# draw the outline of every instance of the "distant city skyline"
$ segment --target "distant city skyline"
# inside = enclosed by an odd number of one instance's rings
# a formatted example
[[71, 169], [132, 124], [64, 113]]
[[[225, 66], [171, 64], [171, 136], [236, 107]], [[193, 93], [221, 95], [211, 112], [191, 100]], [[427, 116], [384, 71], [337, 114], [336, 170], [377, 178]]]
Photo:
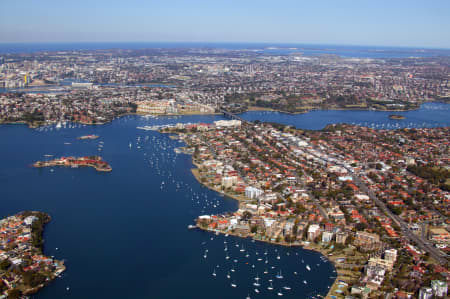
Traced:
[[416, 0], [382, 1], [373, 2], [365, 1], [316, 1], [312, 2], [286, 0], [281, 3], [273, 1], [241, 1], [231, 0], [226, 2], [212, 1], [142, 1], [132, 0], [124, 2], [103, 0], [91, 1], [83, 0], [72, 2], [45, 0], [39, 1], [24, 0], [4, 2], [0, 4], [0, 43], [51, 42], [211, 42], [313, 44], [332, 45], [354, 45], [435, 48], [450, 48], [450, 1], [438, 0], [428, 3]]

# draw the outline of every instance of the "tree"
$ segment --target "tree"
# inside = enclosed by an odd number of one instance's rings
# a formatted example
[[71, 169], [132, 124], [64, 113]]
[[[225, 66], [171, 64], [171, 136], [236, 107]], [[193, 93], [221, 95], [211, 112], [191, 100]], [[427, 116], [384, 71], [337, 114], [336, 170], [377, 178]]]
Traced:
[[38, 272], [24, 272], [23, 275], [24, 283], [32, 287], [35, 287], [45, 282], [46, 278], [45, 276]]
[[305, 240], [307, 239], [309, 226], [308, 224], [304, 229], [303, 232], [302, 239]]
[[304, 213], [306, 210], [306, 208], [300, 203], [296, 203], [296, 209], [297, 213]]
[[367, 225], [364, 223], [358, 223], [359, 224], [356, 224], [355, 228], [359, 231], [363, 231], [366, 227], [367, 229]]
[[243, 220], [247, 220], [251, 218], [252, 216], [252, 214], [248, 211], [244, 211], [243, 216]]
[[12, 299], [16, 299], [20, 298], [21, 294], [22, 295], [21, 291], [17, 289], [15, 289], [11, 290], [8, 294], [8, 298]]
[[9, 260], [6, 259], [1, 262], [0, 263], [0, 269], [2, 270], [6, 270], [10, 267], [11, 263], [10, 264]]
[[290, 243], [294, 241], [294, 237], [290, 236], [291, 235], [286, 235], [284, 239], [285, 239], [285, 242]]
[[134, 102], [129, 102], [128, 104], [131, 108], [133, 110], [130, 110], [134, 113], [136, 112], [137, 108], [137, 104], [133, 103]]
[[348, 245], [352, 244], [354, 240], [354, 236], [353, 235], [349, 235], [346, 239], [346, 240], [345, 244]]
[[394, 214], [399, 215], [402, 213], [402, 208], [397, 206], [397, 207], [390, 205], [389, 206], [391, 210]]
[[296, 235], [298, 230], [298, 226], [297, 223], [295, 223], [292, 230], [292, 234], [295, 235]]

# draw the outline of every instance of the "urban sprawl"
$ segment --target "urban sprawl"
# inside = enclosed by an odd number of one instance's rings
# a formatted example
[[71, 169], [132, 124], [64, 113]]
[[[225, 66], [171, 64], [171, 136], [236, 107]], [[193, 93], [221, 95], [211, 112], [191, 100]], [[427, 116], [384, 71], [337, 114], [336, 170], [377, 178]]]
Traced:
[[331, 125], [321, 131], [304, 131], [276, 124], [242, 122], [238, 120], [218, 121], [213, 124], [179, 124], [161, 129], [166, 133], [176, 133], [189, 146], [183, 150], [193, 154], [193, 160], [198, 169], [192, 170], [199, 181], [212, 189], [239, 200], [240, 210], [222, 215], [201, 215], [196, 221], [199, 228], [215, 232], [253, 238], [257, 240], [289, 246], [298, 245], [321, 252], [335, 262], [339, 276], [329, 295], [340, 296], [406, 298], [434, 296], [441, 297], [446, 294], [449, 275], [447, 254], [450, 250], [450, 235], [447, 229], [450, 210], [449, 152], [450, 128], [425, 129], [377, 130], [351, 125]]
[[27, 54], [6, 54], [0, 58], [0, 88], [5, 88], [6, 92], [0, 95], [0, 122], [25, 122], [31, 125], [72, 121], [90, 124], [103, 123], [126, 113], [185, 114], [214, 113], [224, 108], [232, 112], [241, 112], [250, 109], [269, 109], [293, 113], [300, 113], [315, 109], [350, 109], [403, 110], [414, 109], [424, 101], [448, 101], [450, 94], [449, 71], [450, 61], [449, 57], [389, 59], [343, 58], [332, 55], [324, 55], [317, 57], [304, 57], [300, 52], [287, 55], [274, 55], [252, 50], [188, 49], [147, 49], [139, 50], [58, 51]]
[[[447, 261], [450, 248], [450, 163], [449, 152], [450, 128], [381, 130], [347, 124], [331, 125], [320, 131], [301, 130], [285, 125], [241, 120], [233, 114], [249, 110], [273, 110], [291, 113], [301, 113], [316, 109], [361, 109], [399, 111], [415, 109], [425, 101], [450, 101], [449, 57], [387, 59], [343, 58], [332, 55], [305, 57], [299, 52], [283, 55], [254, 50], [192, 49], [160, 49], [43, 52], [30, 54], [5, 54], [0, 60], [0, 113], [0, 123], [26, 123], [31, 126], [70, 122], [100, 124], [130, 113], [163, 115], [226, 113], [236, 119], [218, 121], [213, 124], [179, 124], [160, 128], [160, 132], [174, 134], [187, 144], [183, 151], [193, 155], [193, 173], [203, 185], [239, 200], [239, 210], [220, 215], [202, 215], [195, 220], [198, 228], [288, 246], [299, 246], [320, 252], [336, 265], [338, 276], [328, 295], [332, 298], [446, 298], [450, 274]], [[33, 287], [42, 285], [63, 271], [63, 264], [42, 256], [30, 243], [30, 231], [36, 216], [21, 214], [1, 220], [0, 289], [3, 294], [26, 293]], [[62, 158], [51, 163], [71, 165], [79, 160]]]

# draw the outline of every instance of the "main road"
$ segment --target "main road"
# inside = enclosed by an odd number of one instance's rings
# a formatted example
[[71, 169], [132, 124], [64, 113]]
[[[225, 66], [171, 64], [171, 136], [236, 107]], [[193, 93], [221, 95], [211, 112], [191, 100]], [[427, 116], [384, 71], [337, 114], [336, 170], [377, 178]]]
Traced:
[[[433, 258], [441, 264], [446, 266], [448, 263], [447, 256], [444, 254], [421, 237], [416, 235], [411, 231], [406, 223], [389, 209], [386, 206], [382, 201], [378, 199], [374, 192], [370, 189], [367, 186], [355, 172], [346, 164], [335, 159], [330, 160], [327, 155], [323, 154], [319, 155], [305, 147], [305, 150], [310, 154], [327, 163], [332, 163], [346, 168], [351, 174], [353, 180], [360, 189], [367, 194], [374, 203], [389, 217], [401, 228], [401, 232], [410, 242], [412, 241], [422, 250], [428, 253]], [[244, 123], [248, 123], [249, 122], [228, 111], [220, 109], [220, 112], [224, 113], [224, 115], [240, 120]], [[315, 204], [319, 207], [321, 214], [328, 218], [326, 213], [321, 206], [317, 199], [313, 198]], [[317, 151], [321, 151], [316, 148]]]
[[[310, 154], [323, 161], [327, 163], [332, 163], [343, 167], [348, 170], [351, 174], [354, 182], [362, 191], [366, 193], [375, 204], [389, 217], [400, 227], [402, 235], [407, 238], [410, 242], [412, 241], [422, 250], [428, 253], [433, 258], [437, 261], [442, 265], [447, 265], [448, 263], [447, 256], [439, 250], [431, 245], [431, 244], [421, 237], [416, 235], [410, 230], [408, 226], [400, 217], [396, 215], [380, 200], [379, 200], [375, 194], [348, 165], [335, 159], [332, 161], [324, 154], [322, 152], [320, 156], [313, 151], [307, 150]], [[318, 149], [315, 150], [319, 151]]]
[[399, 216], [394, 214], [382, 201], [378, 199], [374, 192], [368, 188], [366, 184], [357, 175], [352, 172], [352, 176], [353, 180], [359, 188], [369, 196], [374, 203], [387, 215], [400, 227], [403, 235], [407, 237], [410, 241], [414, 241], [418, 247], [422, 250], [427, 252], [436, 260], [443, 265], [447, 265], [448, 262], [446, 256], [440, 251], [425, 240], [422, 237], [418, 236], [411, 231], [408, 226]]

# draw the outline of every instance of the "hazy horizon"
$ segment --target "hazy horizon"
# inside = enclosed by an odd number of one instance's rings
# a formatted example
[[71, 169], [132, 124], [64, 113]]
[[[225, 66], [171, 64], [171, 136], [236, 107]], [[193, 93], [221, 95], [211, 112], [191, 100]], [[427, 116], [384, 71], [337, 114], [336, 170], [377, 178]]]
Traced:
[[412, 46], [390, 45], [357, 44], [317, 43], [293, 42], [280, 42], [260, 41], [262, 42], [255, 41], [251, 42], [239, 41], [84, 41], [34, 41], [6, 42], [0, 41], [0, 45], [22, 45], [31, 44], [29, 45], [62, 44], [72, 45], [79, 44], [130, 44], [172, 44], [176, 45], [183, 44], [190, 45], [188, 44], [197, 45], [205, 44], [205, 46], [212, 45], [238, 45], [261, 46], [269, 47], [272, 46], [281, 46], [286, 47], [290, 46], [297, 47], [303, 46], [304, 47], [347, 47], [376, 48], [408, 49], [417, 50], [450, 50], [450, 48], [440, 47]]
[[234, 0], [223, 2], [199, 0], [187, 2], [179, 0], [171, 1], [154, 0], [150, 1], [131, 0], [126, 2], [99, 0], [94, 2], [83, 0], [75, 2], [67, 2], [48, 0], [37, 1], [25, 0], [0, 3], [0, 43], [39, 43], [134, 42], [215, 43], [255, 43], [371, 46], [446, 49], [450, 48], [450, 1], [438, 0], [428, 3], [417, 0], [401, 0], [392, 2], [385, 0], [374, 2], [357, 2], [348, 0], [315, 2], [286, 0], [281, 3], [266, 0], [241, 2]]

